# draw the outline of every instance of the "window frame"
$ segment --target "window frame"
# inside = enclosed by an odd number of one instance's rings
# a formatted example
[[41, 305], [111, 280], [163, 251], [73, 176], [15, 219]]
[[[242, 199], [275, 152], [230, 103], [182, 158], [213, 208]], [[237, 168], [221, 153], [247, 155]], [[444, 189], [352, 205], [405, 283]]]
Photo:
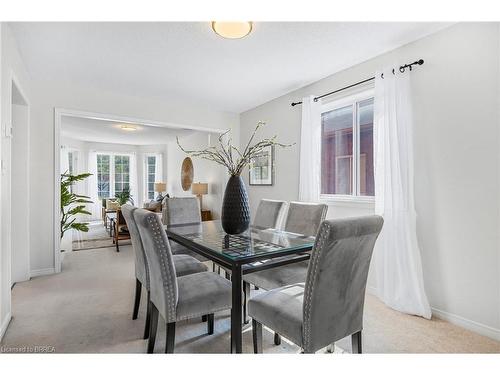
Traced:
[[[320, 194], [320, 201], [328, 203], [328, 202], [374, 204], [375, 200], [375, 196], [360, 195], [360, 153], [360, 138], [359, 115], [358, 103], [374, 98], [374, 88], [369, 88], [360, 92], [337, 98], [322, 104], [320, 115], [324, 113], [339, 109], [351, 105], [353, 109], [353, 122], [352, 126], [353, 132], [353, 145], [352, 156], [353, 160], [352, 171], [353, 178], [351, 182], [354, 187], [352, 195], [340, 194]], [[322, 139], [320, 139], [320, 156], [322, 153]]]
[[149, 175], [150, 175], [148, 167], [148, 158], [151, 157], [155, 157], [155, 179], [154, 183], [159, 182], [158, 177], [157, 175], [156, 177], [156, 171], [157, 165], [160, 155], [159, 153], [144, 153], [143, 166], [144, 171], [143, 176], [143, 184], [144, 200], [147, 201], [154, 200], [154, 184], [153, 187], [153, 198], [149, 198], [148, 195], [148, 189]]
[[[98, 156], [101, 155], [105, 156], [109, 156], [110, 160], [109, 171], [109, 197], [99, 197], [99, 189], [97, 188], [98, 199], [100, 200], [107, 199], [111, 199], [115, 198], [116, 193], [115, 184], [116, 180], [115, 175], [115, 156], [125, 157], [124, 156], [129, 158], [129, 170], [128, 174], [129, 178], [128, 184], [130, 190], [131, 186], [131, 177], [132, 173], [131, 166], [131, 160], [134, 154], [127, 153], [115, 152], [99, 151], [95, 151], [96, 155], [96, 162]], [[96, 181], [97, 187], [99, 183], [98, 174], [98, 168], [97, 166], [96, 177]], [[123, 185], [123, 180], [121, 181], [122, 185]]]

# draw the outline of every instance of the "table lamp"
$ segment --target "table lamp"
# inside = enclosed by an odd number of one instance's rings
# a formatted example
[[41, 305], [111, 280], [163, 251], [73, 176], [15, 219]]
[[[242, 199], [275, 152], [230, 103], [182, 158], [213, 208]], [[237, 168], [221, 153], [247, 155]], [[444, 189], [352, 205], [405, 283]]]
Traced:
[[201, 211], [203, 209], [202, 202], [202, 195], [204, 195], [208, 194], [208, 184], [206, 183], [193, 183], [191, 186], [191, 188], [192, 194], [196, 195], [199, 198], [200, 202], [200, 207]]
[[158, 193], [158, 195], [156, 199], [158, 201], [162, 201], [164, 197], [162, 196], [162, 192], [165, 192], [166, 190], [166, 183], [164, 182], [156, 182], [158, 183], [154, 183], [154, 191]]

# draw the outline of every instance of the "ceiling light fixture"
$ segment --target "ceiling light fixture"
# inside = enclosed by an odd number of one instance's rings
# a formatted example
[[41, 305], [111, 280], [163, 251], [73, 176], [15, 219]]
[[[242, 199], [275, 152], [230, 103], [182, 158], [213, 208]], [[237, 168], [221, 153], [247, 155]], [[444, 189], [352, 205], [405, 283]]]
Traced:
[[213, 21], [211, 24], [213, 31], [220, 36], [225, 38], [232, 39], [239, 39], [249, 35], [253, 28], [253, 22], [221, 22]]
[[125, 131], [135, 131], [138, 129], [134, 126], [130, 125], [121, 125], [120, 128]]

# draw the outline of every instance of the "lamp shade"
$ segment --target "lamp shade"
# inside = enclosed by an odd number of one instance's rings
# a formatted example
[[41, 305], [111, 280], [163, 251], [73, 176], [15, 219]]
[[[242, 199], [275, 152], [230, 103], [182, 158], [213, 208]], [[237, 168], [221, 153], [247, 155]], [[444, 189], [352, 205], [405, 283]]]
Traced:
[[166, 190], [166, 183], [162, 182], [157, 182], [159, 183], [154, 183], [154, 191], [159, 193], [167, 191]]
[[208, 184], [206, 183], [193, 183], [191, 186], [191, 188], [192, 194], [197, 195], [204, 195], [208, 194]]

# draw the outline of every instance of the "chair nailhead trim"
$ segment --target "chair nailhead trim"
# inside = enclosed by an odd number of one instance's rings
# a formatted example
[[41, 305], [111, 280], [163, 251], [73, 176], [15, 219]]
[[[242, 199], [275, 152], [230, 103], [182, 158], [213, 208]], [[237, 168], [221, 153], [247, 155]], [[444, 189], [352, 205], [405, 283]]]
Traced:
[[312, 257], [309, 268], [311, 274], [308, 273], [306, 281], [306, 287], [304, 299], [303, 335], [304, 337], [304, 349], [309, 350], [311, 330], [311, 318], [312, 298], [319, 265], [320, 263], [321, 253], [324, 247], [324, 244], [330, 233], [330, 225], [324, 222], [320, 228], [319, 235], [314, 245]]
[[177, 282], [175, 272], [175, 267], [173, 264], [171, 256], [169, 256], [170, 250], [169, 246], [165, 242], [164, 237], [163, 226], [158, 224], [159, 219], [155, 216], [148, 217], [148, 222], [153, 234], [153, 239], [155, 246], [155, 250], [159, 257], [163, 288], [166, 306], [165, 317], [168, 322], [175, 321], [176, 315], [176, 291], [175, 291]]

